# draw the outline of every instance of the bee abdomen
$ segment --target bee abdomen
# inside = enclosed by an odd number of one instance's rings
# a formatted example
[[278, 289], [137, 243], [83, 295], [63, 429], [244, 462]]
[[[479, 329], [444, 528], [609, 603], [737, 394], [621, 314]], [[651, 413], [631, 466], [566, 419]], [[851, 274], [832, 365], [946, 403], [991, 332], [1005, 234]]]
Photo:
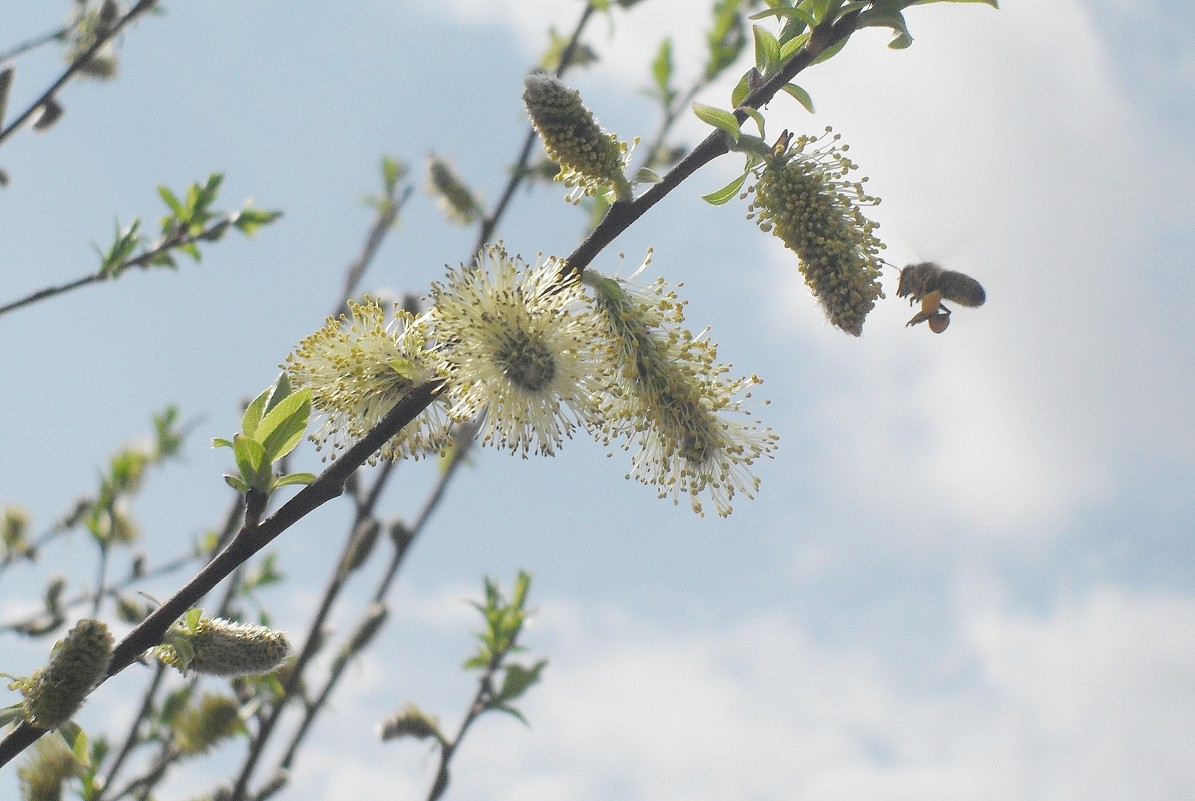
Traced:
[[977, 307], [983, 305], [986, 299], [985, 290], [979, 282], [969, 276], [959, 272], [946, 270], [942, 272], [939, 288], [942, 293], [943, 298], [968, 307]]
[[899, 297], [911, 296], [911, 302], [915, 302], [936, 291], [941, 293], [941, 298], [968, 307], [978, 307], [986, 301], [986, 294], [979, 282], [967, 275], [956, 271], [946, 270], [931, 261], [907, 266], [901, 272], [897, 293]]

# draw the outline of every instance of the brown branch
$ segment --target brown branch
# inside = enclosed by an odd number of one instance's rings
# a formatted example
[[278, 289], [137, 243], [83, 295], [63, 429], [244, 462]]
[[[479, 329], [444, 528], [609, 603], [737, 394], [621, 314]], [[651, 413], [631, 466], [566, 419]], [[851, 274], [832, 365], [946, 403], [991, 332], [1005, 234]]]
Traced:
[[[149, 649], [160, 644], [169, 627], [207, 593], [239, 566], [308, 514], [343, 492], [344, 483], [355, 470], [431, 403], [445, 389], [442, 381], [433, 381], [414, 388], [360, 441], [349, 449], [274, 514], [254, 527], [243, 527], [222, 551], [173, 596], [146, 618], [115, 647], [105, 680], [124, 670]], [[22, 722], [0, 742], [0, 767], [6, 764], [46, 732]]]
[[57, 92], [79, 71], [113, 38], [135, 18], [156, 5], [157, 0], [140, 0], [130, 10], [109, 29], [100, 34], [89, 48], [71, 63], [63, 73], [49, 88], [9, 125], [0, 130], [0, 145], [35, 113], [54, 97]]
[[[634, 201], [614, 203], [597, 227], [566, 260], [566, 269], [579, 273], [587, 267], [595, 257], [652, 207], [701, 167], [730, 150], [726, 134], [717, 129], [698, 145], [656, 184]], [[813, 63], [822, 52], [853, 34], [860, 12], [856, 11], [844, 16], [829, 26], [820, 26], [813, 31], [808, 43], [784, 68], [749, 95], [735, 114], [740, 123], [745, 122], [748, 116], [742, 107], [757, 108], [767, 104], [790, 80]]]

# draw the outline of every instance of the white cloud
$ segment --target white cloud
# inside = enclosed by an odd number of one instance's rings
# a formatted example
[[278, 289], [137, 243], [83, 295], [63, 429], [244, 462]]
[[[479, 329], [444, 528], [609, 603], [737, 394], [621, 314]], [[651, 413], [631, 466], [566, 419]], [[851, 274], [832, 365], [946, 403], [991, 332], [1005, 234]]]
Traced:
[[872, 314], [863, 343], [846, 342], [822, 323], [796, 273], [793, 255], [768, 242], [769, 280], [759, 293], [782, 337], [810, 338], [825, 358], [802, 368], [826, 393], [806, 433], [821, 440], [828, 486], [852, 486], [851, 506], [914, 510], [895, 518], [928, 534], [965, 532], [989, 538], [1030, 540], [1061, 531], [1095, 504], [1119, 500], [1146, 462], [1155, 464], [1159, 480], [1176, 466], [1191, 474], [1195, 419], [1183, 402], [1195, 389], [1195, 370], [1174, 351], [1192, 325], [1179, 309], [1191, 300], [1151, 294], [1151, 285], [1173, 286], [1190, 295], [1174, 258], [1155, 241], [1178, 207], [1162, 167], [1192, 174], [1190, 158], [1141, 158], [1168, 149], [1114, 79], [1114, 58], [1078, 2], [1007, 4], [1001, 12], [966, 6], [939, 15], [917, 8], [908, 14], [917, 41], [911, 51], [895, 53], [861, 40], [808, 79], [823, 118], [843, 132], [885, 203], [875, 210], [897, 264], [935, 258], [983, 280], [990, 299], [981, 310], [960, 310], [946, 335], [902, 328], [909, 308], [891, 298]]
[[546, 680], [523, 704], [534, 726], [529, 732], [499, 721], [479, 730], [461, 752], [454, 792], [457, 798], [588, 799], [800, 799], [955, 800], [1162, 799], [1179, 798], [1195, 777], [1185, 753], [1185, 736], [1195, 705], [1186, 676], [1195, 652], [1195, 604], [1190, 598], [1135, 595], [1122, 589], [1102, 588], [1041, 615], [995, 608], [960, 614], [957, 638], [946, 653], [923, 656], [928, 674], [940, 673], [942, 664], [962, 659], [974, 669], [950, 682], [910, 681], [895, 674], [890, 655], [861, 645], [856, 650], [828, 647], [780, 616], [764, 616], [722, 629], [686, 635], [659, 630], [627, 613], [621, 623], [571, 616], [583, 630], [562, 633]]

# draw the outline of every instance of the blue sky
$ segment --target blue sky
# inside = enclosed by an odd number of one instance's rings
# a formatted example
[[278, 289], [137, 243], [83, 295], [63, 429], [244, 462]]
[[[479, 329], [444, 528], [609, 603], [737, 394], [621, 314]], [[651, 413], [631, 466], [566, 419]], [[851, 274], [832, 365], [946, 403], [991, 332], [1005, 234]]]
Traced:
[[[762, 490], [727, 519], [699, 519], [623, 478], [627, 460], [577, 439], [550, 462], [481, 451], [411, 556], [384, 643], [362, 659], [319, 728], [320, 748], [299, 761], [292, 799], [422, 795], [430, 766], [418, 746], [376, 743], [372, 725], [410, 699], [455, 722], [471, 686], [455, 667], [467, 652], [479, 577], [532, 570], [540, 613], [527, 644], [552, 664], [524, 707], [533, 727], [484, 719], [461, 750], [451, 798], [622, 799], [1176, 799], [1195, 785], [1186, 747], [1195, 719], [1190, 670], [1195, 662], [1195, 438], [1190, 201], [1195, 59], [1186, 4], [1007, 0], [1002, 8], [930, 6], [909, 11], [915, 46], [890, 52], [881, 32], [860, 33], [843, 54], [800, 78], [818, 106], [814, 118], [784, 97], [769, 108], [769, 130], [839, 130], [883, 204], [873, 211], [895, 264], [934, 259], [981, 279], [990, 297], [983, 309], [958, 312], [946, 335], [903, 327], [910, 310], [889, 291], [857, 341], [828, 327], [800, 282], [791, 254], [744, 219], [745, 209], [699, 202], [739, 169], [730, 157], [702, 170], [615, 243], [630, 270], [654, 246], [653, 271], [683, 286], [693, 328], [709, 325], [725, 359], [764, 378], [762, 417], [782, 437], [776, 458], [759, 466]], [[291, 346], [321, 324], [369, 222], [359, 197], [374, 190], [382, 152], [419, 166], [431, 150], [447, 156], [492, 201], [526, 126], [518, 93], [550, 25], [570, 29], [579, 2], [453, 0], [437, 4], [360, 3], [334, 13], [312, 2], [172, 4], [126, 36], [119, 81], [67, 89], [65, 118], [47, 134], [21, 133], [0, 150], [13, 184], [0, 194], [0, 284], [3, 300], [95, 269], [89, 242], [108, 238], [113, 218], [158, 217], [157, 183], [178, 188], [220, 169], [228, 208], [249, 196], [287, 216], [251, 241], [230, 238], [175, 274], [134, 274], [0, 318], [0, 380], [10, 423], [0, 429], [0, 502], [19, 501], [44, 525], [92, 486], [103, 460], [169, 402], [199, 421], [184, 462], [156, 473], [136, 507], [151, 553], [174, 553], [221, 517], [228, 455], [205, 444], [236, 429], [238, 402], [269, 384]], [[657, 123], [640, 89], [662, 32], [675, 33], [678, 71], [694, 73], [704, 19], [689, 1], [653, 0], [590, 31], [607, 60], [574, 81], [607, 129], [649, 137]], [[419, 193], [365, 281], [371, 288], [419, 292], [467, 255], [474, 233], [442, 222], [431, 199]], [[267, 597], [281, 624], [300, 629], [338, 544], [347, 508], [329, 506], [278, 541], [280, 566], [301, 582]], [[568, 253], [584, 220], [554, 189], [520, 194], [500, 233], [513, 251]], [[55, 563], [8, 573], [0, 586], [0, 618], [27, 608]], [[6, 9], [3, 41], [38, 33], [58, 18], [45, 3]], [[429, 480], [426, 467], [406, 467], [383, 512], [410, 517]], [[13, 107], [45, 85], [52, 62], [19, 62]], [[84, 716], [119, 715], [129, 675], [100, 690]], [[231, 746], [169, 787], [180, 798], [236, 756]], [[6, 638], [7, 672], [23, 673], [44, 655]], [[694, 118], [677, 135], [692, 145], [704, 132]], [[728, 85], [698, 99], [724, 104]], [[613, 251], [596, 264], [609, 273], [619, 266]]]

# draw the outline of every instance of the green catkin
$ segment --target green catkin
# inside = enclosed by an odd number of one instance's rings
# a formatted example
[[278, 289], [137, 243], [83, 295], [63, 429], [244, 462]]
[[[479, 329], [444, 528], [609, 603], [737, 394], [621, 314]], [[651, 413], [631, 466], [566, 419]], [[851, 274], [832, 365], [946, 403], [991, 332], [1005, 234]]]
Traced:
[[78, 622], [56, 646], [48, 664], [36, 670], [29, 678], [10, 683], [10, 688], [19, 690], [24, 696], [21, 706], [25, 718], [30, 724], [45, 729], [53, 729], [69, 721], [82, 705], [86, 697], [105, 675], [112, 654], [113, 638], [107, 626], [99, 621], [87, 619]]

